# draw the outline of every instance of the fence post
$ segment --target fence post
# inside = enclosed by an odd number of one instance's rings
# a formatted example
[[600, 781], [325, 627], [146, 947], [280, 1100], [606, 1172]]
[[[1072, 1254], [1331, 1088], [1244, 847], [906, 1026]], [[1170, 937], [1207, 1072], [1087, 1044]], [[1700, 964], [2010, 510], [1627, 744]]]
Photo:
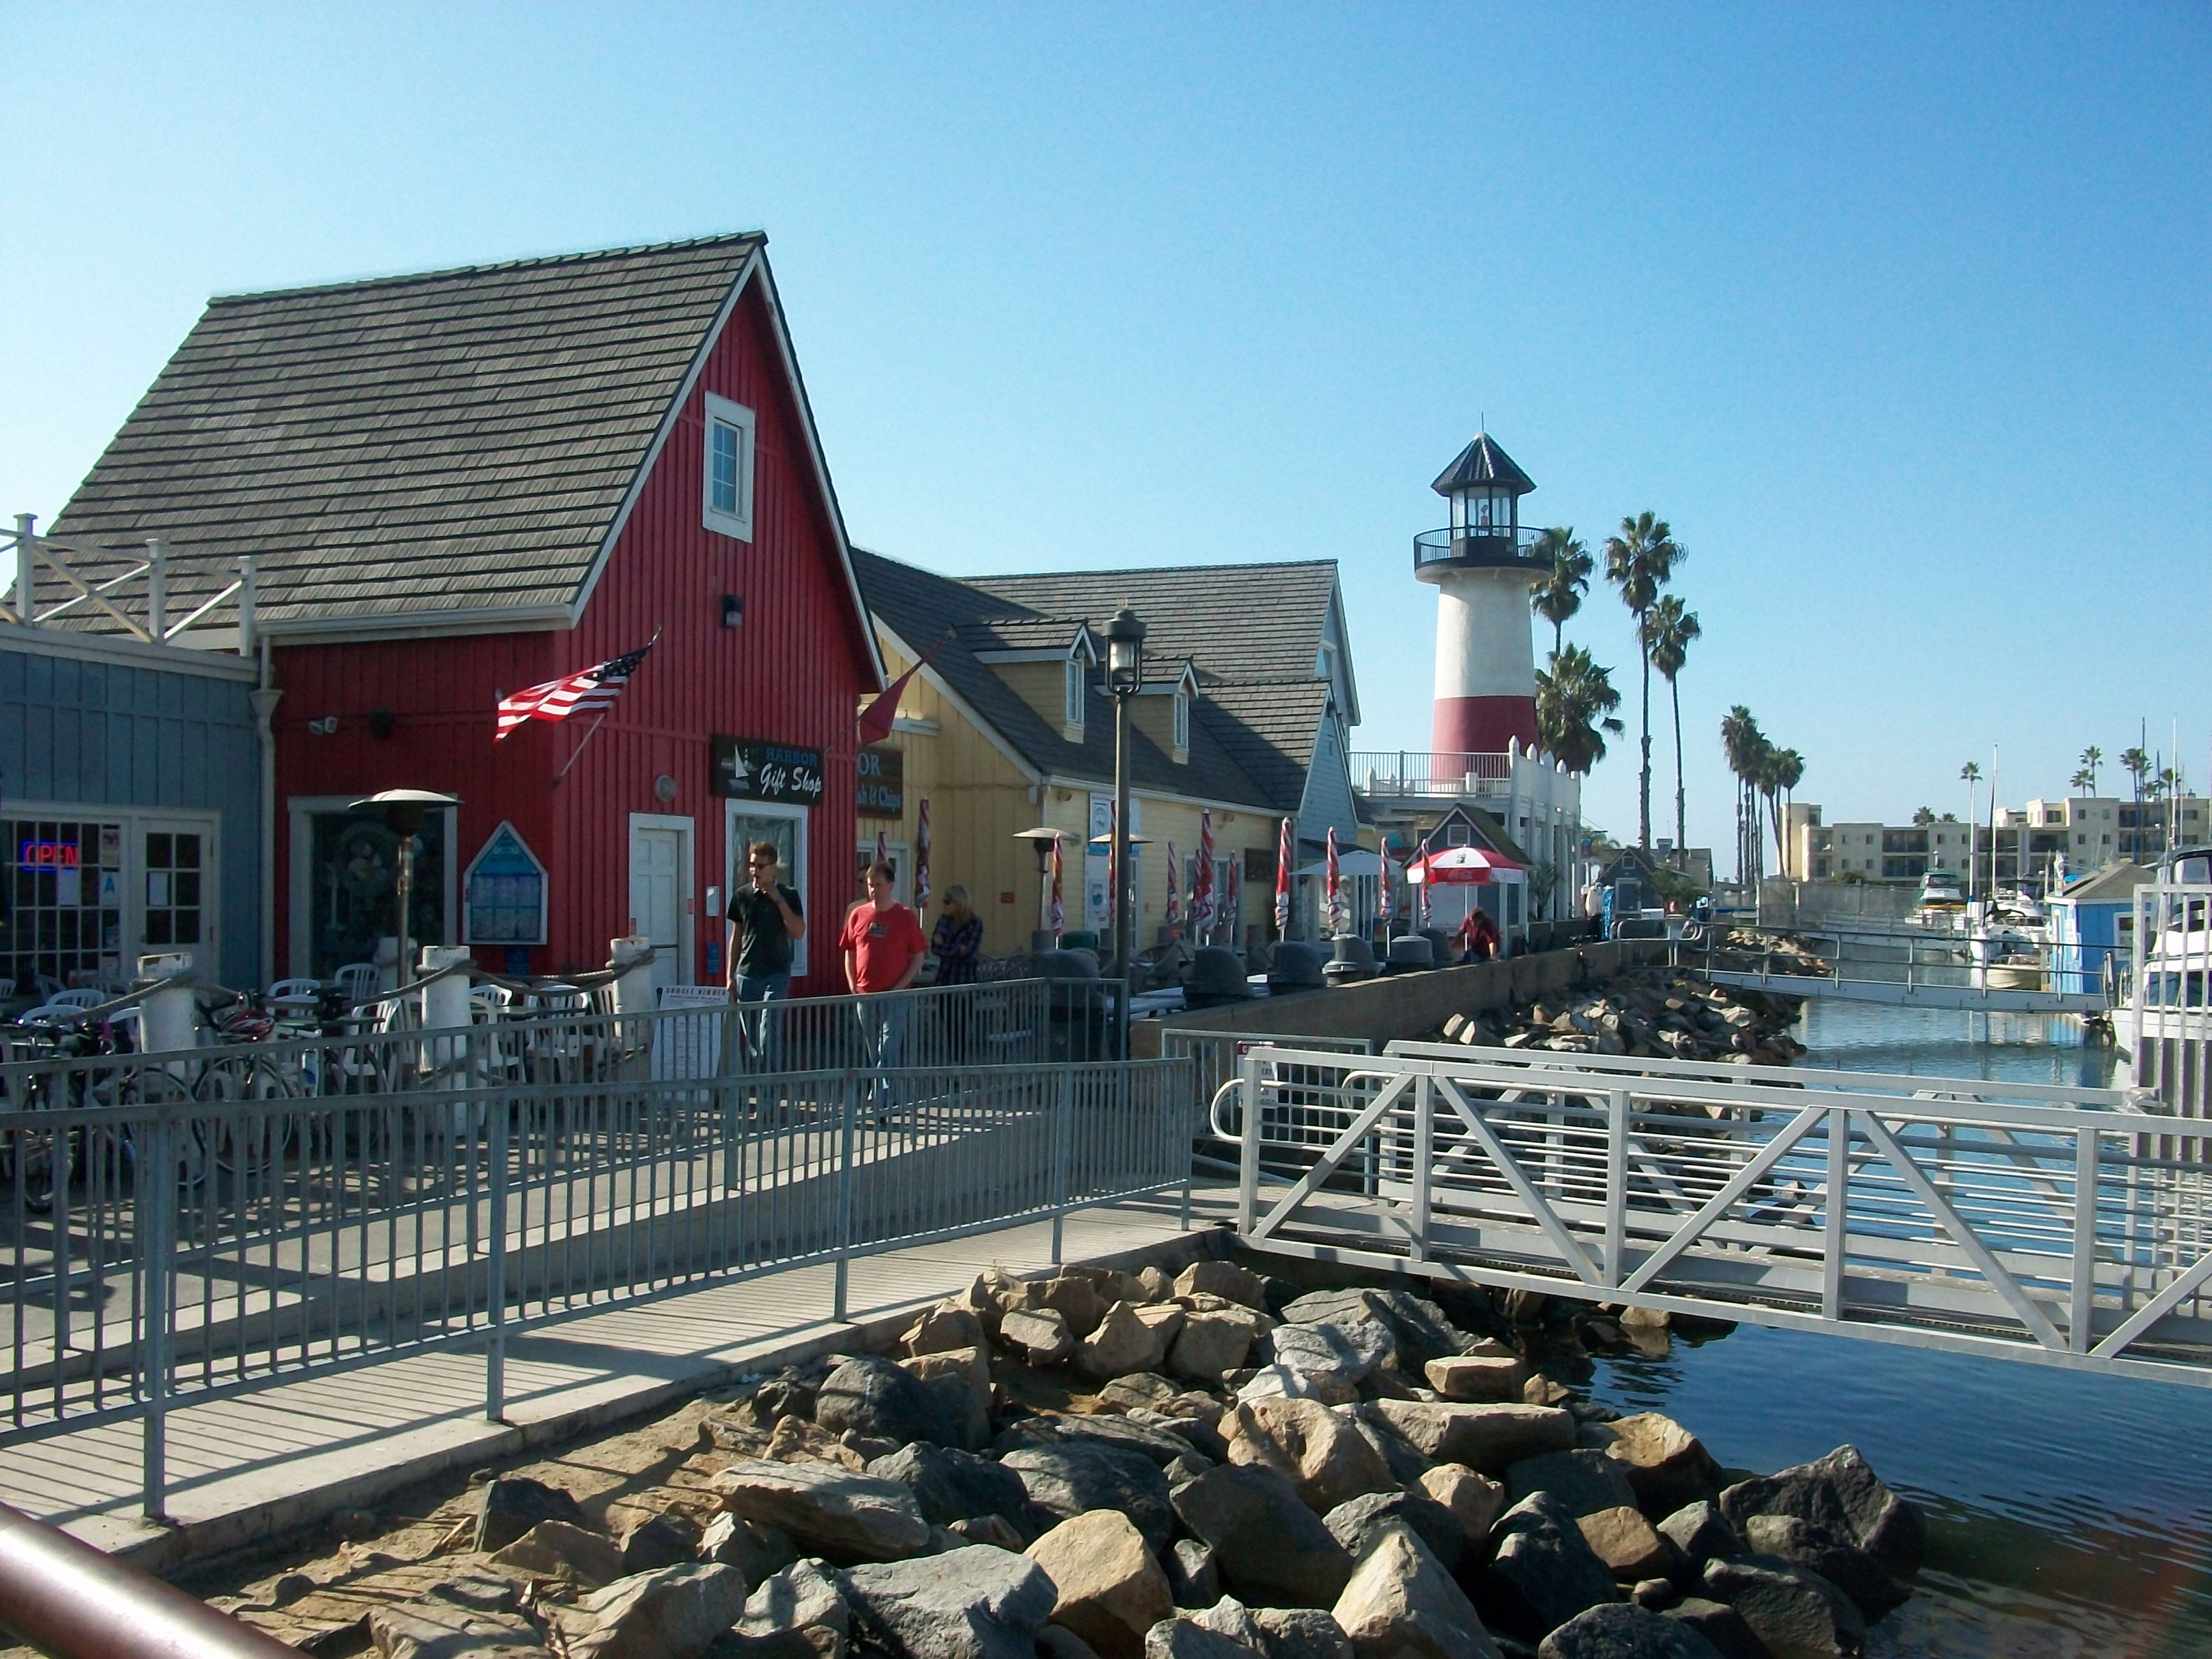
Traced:
[[512, 1103], [507, 1091], [500, 1091], [491, 1103], [489, 1146], [490, 1189], [487, 1227], [489, 1237], [486, 1300], [490, 1331], [486, 1353], [486, 1417], [489, 1421], [503, 1422], [507, 1241], [507, 1208], [510, 1146], [509, 1116]]
[[1238, 1231], [1249, 1237], [1256, 1223], [1260, 1154], [1260, 1095], [1262, 1063], [1256, 1046], [1245, 1052], [1239, 1126], [1239, 1177]]
[[1826, 1177], [1827, 1190], [1824, 1227], [1822, 1316], [1833, 1322], [1843, 1318], [1843, 1289], [1847, 1243], [1849, 1155], [1851, 1117], [1848, 1107], [1835, 1107], [1829, 1112]]
[[1630, 1124], [1630, 1094], [1626, 1087], [1610, 1091], [1607, 1100], [1607, 1164], [1605, 1265], [1609, 1287], [1617, 1287], [1625, 1277], [1626, 1222], [1627, 1192], [1627, 1143]]
[[[174, 1123], [168, 1108], [161, 1107], [148, 1128], [149, 1156], [138, 1169], [135, 1195], [140, 1227], [143, 1288], [140, 1316], [145, 1322], [144, 1388], [148, 1407], [142, 1426], [142, 1509], [147, 1520], [166, 1522], [166, 1417], [172, 1389], [171, 1274], [179, 1187]], [[65, 1195], [57, 1192], [58, 1208]]]
[[1414, 1228], [1410, 1247], [1412, 1260], [1418, 1262], [1428, 1261], [1431, 1217], [1431, 1183], [1434, 1163], [1433, 1141], [1433, 1097], [1431, 1079], [1424, 1073], [1416, 1079], [1414, 1140], [1416, 1161], [1413, 1174], [1413, 1206], [1414, 1212]]
[[854, 1178], [853, 1158], [859, 1084], [857, 1073], [848, 1068], [844, 1074], [839, 1159], [838, 1246], [835, 1271], [833, 1322], [842, 1323], [847, 1321], [850, 1252], [854, 1206]]
[[1057, 1069], [1054, 1095], [1054, 1143], [1052, 1189], [1054, 1194], [1051, 1235], [1051, 1260], [1055, 1267], [1062, 1264], [1064, 1219], [1069, 1200], [1069, 1147], [1071, 1131], [1073, 1080], [1073, 1068], [1065, 1066]]
[[2094, 1127], [2077, 1129], [2073, 1254], [2068, 1336], [2069, 1348], [2077, 1354], [2087, 1354], [2094, 1346], [2094, 1304], [2100, 1135]]

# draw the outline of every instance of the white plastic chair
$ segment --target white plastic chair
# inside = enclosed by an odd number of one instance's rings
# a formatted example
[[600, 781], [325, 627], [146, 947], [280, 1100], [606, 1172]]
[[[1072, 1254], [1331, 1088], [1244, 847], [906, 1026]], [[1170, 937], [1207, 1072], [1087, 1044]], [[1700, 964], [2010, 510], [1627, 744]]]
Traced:
[[75, 988], [60, 991], [49, 996], [46, 1006], [50, 1007], [66, 1007], [80, 1009], [89, 1009], [112, 1000], [109, 994], [95, 988]]
[[374, 994], [378, 988], [378, 970], [373, 963], [349, 963], [338, 969], [332, 976], [333, 982], [337, 986], [349, 1006], [364, 1002]]

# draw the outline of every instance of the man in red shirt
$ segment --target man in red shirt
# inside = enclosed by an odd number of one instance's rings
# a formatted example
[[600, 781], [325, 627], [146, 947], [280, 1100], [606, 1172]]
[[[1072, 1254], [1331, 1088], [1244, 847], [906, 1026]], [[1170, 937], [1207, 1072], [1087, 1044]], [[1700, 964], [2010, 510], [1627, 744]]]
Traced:
[[[890, 864], [879, 862], [871, 866], [866, 874], [868, 901], [855, 906], [847, 917], [839, 939], [848, 988], [858, 996], [868, 997], [909, 988], [915, 981], [928, 953], [928, 942], [913, 913], [894, 898], [896, 875]], [[902, 1000], [871, 1005], [864, 1001], [858, 1008], [867, 1065], [886, 1070], [899, 1064], [907, 1007]]]

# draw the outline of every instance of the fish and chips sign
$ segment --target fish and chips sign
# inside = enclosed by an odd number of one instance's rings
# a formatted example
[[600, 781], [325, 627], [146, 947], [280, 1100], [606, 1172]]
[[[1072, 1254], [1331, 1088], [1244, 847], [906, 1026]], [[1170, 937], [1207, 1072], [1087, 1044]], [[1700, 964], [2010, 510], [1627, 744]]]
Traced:
[[819, 803], [823, 794], [823, 769], [822, 750], [719, 734], [710, 734], [710, 792], [723, 798], [813, 805]]
[[865, 817], [902, 818], [904, 812], [902, 750], [888, 747], [861, 748], [858, 755], [858, 814]]

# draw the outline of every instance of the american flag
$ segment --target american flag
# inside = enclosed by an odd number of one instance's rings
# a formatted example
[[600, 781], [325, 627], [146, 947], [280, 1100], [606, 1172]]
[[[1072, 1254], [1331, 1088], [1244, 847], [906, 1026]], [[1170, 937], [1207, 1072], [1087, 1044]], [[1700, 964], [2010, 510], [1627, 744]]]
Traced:
[[499, 700], [496, 740], [502, 740], [529, 719], [560, 720], [575, 713], [609, 709], [653, 647], [651, 641], [646, 646], [574, 674], [523, 690]]

